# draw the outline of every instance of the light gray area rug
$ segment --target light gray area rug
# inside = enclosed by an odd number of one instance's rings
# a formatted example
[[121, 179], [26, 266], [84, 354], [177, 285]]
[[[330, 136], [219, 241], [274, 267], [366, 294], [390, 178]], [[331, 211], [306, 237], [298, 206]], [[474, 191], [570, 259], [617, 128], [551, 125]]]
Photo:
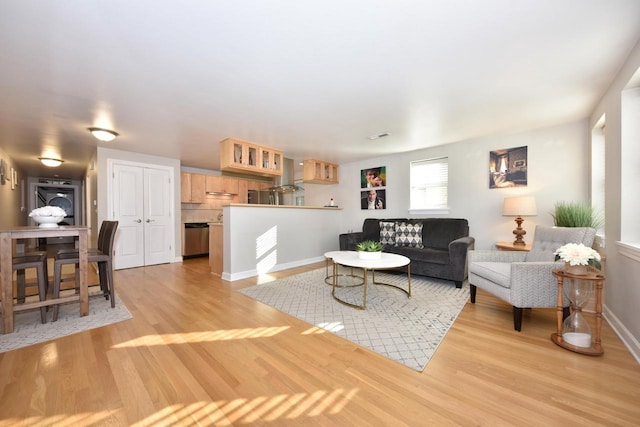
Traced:
[[101, 296], [91, 297], [89, 303], [89, 315], [80, 317], [79, 312], [79, 302], [68, 303], [60, 306], [57, 322], [52, 322], [52, 307], [47, 313], [47, 323], [42, 324], [39, 309], [14, 313], [14, 333], [0, 335], [0, 353], [51, 340], [86, 330], [100, 327], [132, 318], [131, 314], [127, 308], [116, 295], [116, 308], [111, 308], [110, 302]]
[[[411, 298], [399, 290], [385, 286], [372, 285], [370, 273], [367, 288], [367, 306], [365, 310], [358, 310], [339, 303], [332, 298], [331, 287], [324, 282], [325, 269], [312, 271], [237, 291], [254, 299], [383, 355], [421, 373], [469, 298], [469, 290], [467, 282], [458, 290], [452, 282], [418, 276], [411, 277], [412, 293]], [[336, 293], [340, 298], [353, 303], [362, 304], [363, 286], [347, 288], [337, 288]], [[376, 281], [394, 284], [406, 289], [407, 275], [375, 272]], [[339, 283], [346, 283], [352, 279], [341, 277]]]

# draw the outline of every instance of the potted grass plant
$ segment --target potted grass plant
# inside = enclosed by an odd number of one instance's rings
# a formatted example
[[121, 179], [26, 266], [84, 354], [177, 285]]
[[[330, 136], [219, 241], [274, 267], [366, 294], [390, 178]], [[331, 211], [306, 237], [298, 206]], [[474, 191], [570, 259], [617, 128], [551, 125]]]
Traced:
[[593, 207], [584, 203], [576, 202], [566, 202], [563, 201], [556, 203], [554, 211], [551, 214], [554, 219], [554, 225], [558, 227], [588, 227], [598, 229], [602, 224], [602, 217], [597, 210]]
[[383, 244], [378, 241], [366, 240], [367, 241], [359, 242], [356, 246], [356, 250], [358, 251], [358, 255], [360, 259], [380, 259], [383, 248]]

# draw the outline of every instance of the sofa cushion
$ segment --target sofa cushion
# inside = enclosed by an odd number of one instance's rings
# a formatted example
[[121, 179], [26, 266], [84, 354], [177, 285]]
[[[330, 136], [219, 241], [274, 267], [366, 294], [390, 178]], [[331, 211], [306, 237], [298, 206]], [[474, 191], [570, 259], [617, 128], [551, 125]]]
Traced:
[[389, 248], [389, 252], [405, 256], [411, 259], [412, 263], [424, 262], [433, 264], [446, 265], [450, 264], [450, 260], [449, 251], [429, 248], [405, 247], [396, 247], [398, 246]]
[[423, 248], [422, 232], [423, 224], [413, 224], [405, 222], [397, 222], [395, 225], [395, 246], [405, 246], [419, 248]]
[[448, 249], [450, 242], [469, 235], [469, 229], [467, 221], [463, 219], [445, 218], [440, 218], [436, 219], [430, 218], [422, 220], [416, 220], [414, 222], [421, 221], [423, 225], [423, 243], [425, 247], [441, 249]]
[[395, 222], [384, 221], [380, 221], [379, 226], [380, 224], [380, 242], [384, 245], [392, 246], [396, 244], [396, 239]]

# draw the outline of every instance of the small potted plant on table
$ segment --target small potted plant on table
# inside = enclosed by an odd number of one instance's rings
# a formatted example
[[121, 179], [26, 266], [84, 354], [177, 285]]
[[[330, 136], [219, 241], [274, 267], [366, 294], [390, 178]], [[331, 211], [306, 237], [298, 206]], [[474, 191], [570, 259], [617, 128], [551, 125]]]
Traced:
[[383, 248], [383, 245], [379, 241], [367, 240], [357, 244], [356, 247], [360, 259], [380, 259]]

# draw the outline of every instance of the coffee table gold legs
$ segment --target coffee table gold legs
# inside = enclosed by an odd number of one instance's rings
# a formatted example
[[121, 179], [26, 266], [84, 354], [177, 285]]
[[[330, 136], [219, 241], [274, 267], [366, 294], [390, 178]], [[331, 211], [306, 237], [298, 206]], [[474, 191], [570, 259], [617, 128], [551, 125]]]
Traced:
[[411, 295], [411, 288], [410, 269], [410, 265], [407, 265], [407, 273], [408, 287], [409, 288], [405, 289], [399, 286], [387, 283], [380, 282], [376, 282], [375, 277], [375, 270], [372, 270], [373, 280], [373, 284], [378, 285], [382, 285], [392, 287], [396, 289], [398, 289], [404, 292], [410, 299]]
[[[335, 295], [335, 291], [336, 287], [353, 287], [351, 286], [338, 286], [337, 281], [338, 275], [334, 274], [333, 278], [332, 295], [334, 299], [340, 303], [350, 307], [362, 310], [366, 308], [367, 281], [367, 270], [362, 268], [363, 272], [363, 283], [358, 286], [363, 286], [363, 304], [359, 305], [350, 303], [341, 299]], [[336, 268], [336, 264], [334, 264], [334, 269]], [[361, 277], [359, 276], [351, 276], [354, 277]]]
[[[353, 271], [354, 267], [350, 267], [350, 274], [345, 273], [341, 274], [338, 273], [338, 265], [329, 258], [325, 258], [325, 278], [324, 280], [327, 285], [334, 286], [334, 278], [337, 276], [357, 278], [364, 280], [362, 276], [355, 275]], [[365, 283], [363, 281], [360, 283], [356, 283], [348, 285], [340, 285], [339, 283], [335, 283], [335, 287], [341, 288], [346, 287], [350, 287], [361, 286]], [[330, 275], [329, 268], [329, 263], [330, 259], [332, 264], [332, 271]]]
[[[363, 301], [362, 305], [353, 304], [343, 300], [336, 296], [335, 291], [337, 287], [346, 287], [344, 286], [338, 286], [337, 280], [338, 278], [338, 274], [336, 274], [337, 264], [334, 263], [332, 290], [332, 295], [335, 300], [347, 306], [361, 310], [366, 309], [367, 287], [367, 269], [363, 267]], [[396, 285], [380, 282], [376, 282], [375, 277], [375, 270], [372, 270], [372, 284], [388, 286], [403, 291], [410, 299], [411, 295], [410, 265], [407, 265], [407, 281], [408, 285], [406, 289]], [[359, 276], [355, 276], [351, 273], [350, 277], [361, 277]]]

